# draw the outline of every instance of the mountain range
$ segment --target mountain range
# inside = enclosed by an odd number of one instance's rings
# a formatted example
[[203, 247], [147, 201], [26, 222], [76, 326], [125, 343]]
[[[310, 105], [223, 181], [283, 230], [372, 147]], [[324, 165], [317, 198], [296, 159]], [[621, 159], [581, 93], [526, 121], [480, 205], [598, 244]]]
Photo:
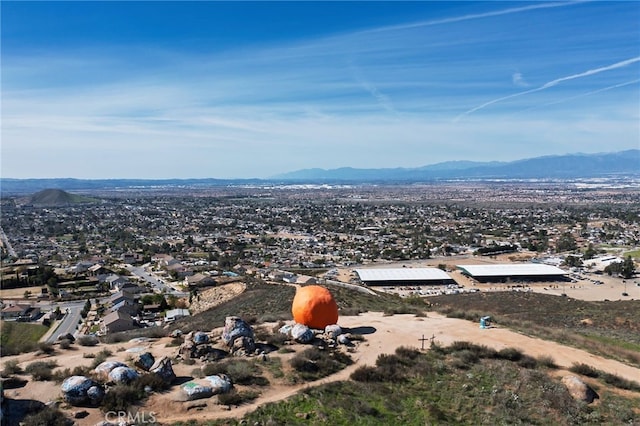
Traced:
[[184, 187], [199, 188], [241, 185], [264, 185], [302, 183], [407, 183], [440, 181], [444, 180], [539, 179], [614, 178], [640, 177], [640, 148], [612, 153], [584, 154], [572, 154], [531, 158], [508, 162], [449, 161], [415, 168], [388, 168], [362, 169], [347, 167], [329, 170], [317, 168], [299, 170], [274, 176], [266, 179], [90, 179], [57, 178], [49, 179], [22, 179], [0, 178], [0, 189], [2, 196], [21, 194], [29, 194], [46, 189], [58, 189], [78, 191], [125, 189], [179, 188]]
[[361, 181], [365, 182], [378, 181], [401, 181], [410, 182], [455, 179], [562, 179], [607, 177], [627, 175], [640, 175], [640, 148], [612, 153], [586, 154], [572, 154], [531, 158], [508, 162], [488, 162], [456, 161], [446, 162], [414, 168], [396, 168], [362, 169], [347, 167], [329, 170], [316, 168], [299, 170], [275, 176], [272, 179], [304, 181], [316, 180], [335, 181]]

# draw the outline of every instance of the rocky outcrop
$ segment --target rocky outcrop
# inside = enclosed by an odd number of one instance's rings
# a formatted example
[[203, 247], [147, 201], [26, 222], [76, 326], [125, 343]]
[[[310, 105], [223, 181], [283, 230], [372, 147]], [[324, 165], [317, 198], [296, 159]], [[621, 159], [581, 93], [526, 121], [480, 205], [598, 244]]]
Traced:
[[596, 399], [599, 399], [599, 395], [588, 385], [578, 377], [573, 375], [567, 375], [562, 378], [562, 383], [567, 389], [569, 393], [573, 398], [577, 400], [586, 402], [590, 404]]

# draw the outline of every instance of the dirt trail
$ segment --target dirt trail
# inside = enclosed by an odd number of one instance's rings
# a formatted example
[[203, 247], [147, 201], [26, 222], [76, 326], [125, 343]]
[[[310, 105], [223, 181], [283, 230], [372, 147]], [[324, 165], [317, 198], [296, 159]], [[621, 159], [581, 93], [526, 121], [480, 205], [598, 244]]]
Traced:
[[575, 362], [585, 363], [603, 371], [621, 376], [631, 380], [640, 381], [640, 370], [616, 361], [593, 355], [581, 350], [565, 346], [552, 342], [530, 337], [505, 329], [498, 328], [480, 329], [478, 324], [458, 319], [448, 318], [430, 311], [426, 318], [407, 315], [384, 316], [380, 313], [368, 313], [350, 317], [341, 317], [339, 322], [342, 327], [350, 329], [355, 334], [362, 333], [367, 340], [360, 344], [353, 356], [354, 364], [334, 375], [308, 384], [294, 387], [275, 387], [267, 391], [253, 403], [244, 405], [228, 410], [220, 406], [208, 406], [207, 411], [175, 413], [165, 416], [159, 415], [158, 419], [164, 424], [194, 418], [201, 420], [234, 417], [240, 417], [256, 409], [261, 405], [289, 398], [304, 389], [322, 384], [348, 379], [353, 371], [363, 365], [374, 365], [379, 354], [392, 353], [400, 346], [421, 347], [423, 343], [418, 339], [425, 338], [424, 346], [428, 349], [430, 337], [445, 347], [455, 341], [469, 341], [499, 350], [508, 347], [514, 347], [533, 357], [544, 355], [551, 356], [560, 368], [568, 368]]

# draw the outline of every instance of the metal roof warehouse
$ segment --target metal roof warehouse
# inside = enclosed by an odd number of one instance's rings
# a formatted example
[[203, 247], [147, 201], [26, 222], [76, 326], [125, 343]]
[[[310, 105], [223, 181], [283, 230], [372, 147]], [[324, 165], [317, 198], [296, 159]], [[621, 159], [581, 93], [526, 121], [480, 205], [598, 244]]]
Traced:
[[403, 285], [437, 285], [452, 284], [456, 282], [443, 270], [436, 268], [376, 268], [374, 269], [356, 269], [355, 271], [362, 282], [368, 285], [402, 286]]
[[530, 263], [528, 264], [505, 264], [483, 265], [455, 265], [463, 274], [471, 277], [481, 282], [496, 282], [494, 281], [505, 282], [506, 280], [523, 281], [559, 281], [566, 280], [567, 272], [555, 266], [543, 264]]

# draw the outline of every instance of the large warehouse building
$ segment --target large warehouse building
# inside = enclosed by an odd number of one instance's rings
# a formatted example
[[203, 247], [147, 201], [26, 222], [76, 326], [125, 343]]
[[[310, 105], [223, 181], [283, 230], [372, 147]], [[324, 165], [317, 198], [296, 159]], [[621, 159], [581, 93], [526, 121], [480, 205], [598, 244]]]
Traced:
[[544, 264], [529, 263], [527, 264], [505, 264], [483, 265], [455, 265], [464, 274], [480, 282], [485, 282], [530, 281], [566, 281], [568, 273], [557, 267]]
[[408, 286], [431, 285], [438, 285], [455, 284], [455, 281], [443, 270], [436, 268], [374, 268], [372, 269], [356, 269], [355, 271], [359, 277], [362, 283], [371, 286]]

